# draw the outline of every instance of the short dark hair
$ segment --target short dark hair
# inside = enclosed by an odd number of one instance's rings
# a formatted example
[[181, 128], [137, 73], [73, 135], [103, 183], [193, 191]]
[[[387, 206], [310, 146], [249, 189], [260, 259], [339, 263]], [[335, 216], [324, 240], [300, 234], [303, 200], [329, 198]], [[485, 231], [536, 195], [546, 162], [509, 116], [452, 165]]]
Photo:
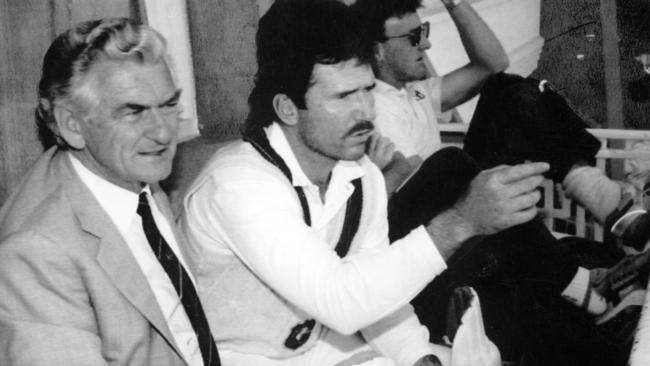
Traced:
[[362, 30], [368, 37], [377, 42], [381, 42], [386, 40], [385, 29], [385, 21], [392, 17], [401, 17], [408, 14], [415, 13], [422, 5], [421, 0], [357, 0], [351, 7], [354, 16], [357, 20], [357, 23], [361, 25]]
[[39, 101], [35, 111], [35, 116], [39, 138], [45, 150], [55, 144], [64, 149], [69, 147], [59, 134], [54, 115], [54, 103], [75, 97], [75, 86], [100, 56], [115, 60], [122, 60], [134, 57], [145, 62], [154, 62], [161, 58], [166, 58], [166, 42], [160, 34], [151, 28], [126, 18], [107, 18], [103, 19], [85, 21], [58, 35], [45, 54], [42, 69], [42, 74], [38, 88]]
[[278, 119], [273, 107], [273, 97], [278, 94], [286, 94], [300, 108], [305, 108], [305, 94], [311, 85], [313, 69], [316, 64], [330, 65], [350, 60], [355, 60], [364, 65], [370, 65], [373, 57], [371, 41], [363, 37], [354, 21], [350, 9], [343, 3], [336, 0], [276, 0], [265, 15], [260, 20], [256, 37], [258, 70], [254, 80], [255, 85], [249, 97], [250, 112], [243, 131], [259, 126], [267, 126]]

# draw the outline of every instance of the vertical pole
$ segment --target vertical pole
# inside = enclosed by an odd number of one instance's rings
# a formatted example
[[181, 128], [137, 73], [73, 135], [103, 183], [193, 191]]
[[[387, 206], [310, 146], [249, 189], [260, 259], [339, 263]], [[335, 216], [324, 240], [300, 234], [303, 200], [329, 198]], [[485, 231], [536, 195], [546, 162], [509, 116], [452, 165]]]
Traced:
[[[619, 36], [618, 36], [616, 0], [601, 0], [600, 5], [603, 46], [603, 56], [605, 76], [606, 109], [607, 113], [606, 127], [619, 129], [624, 128], [624, 121], [622, 91], [620, 67]], [[610, 169], [611, 177], [615, 178], [622, 178], [624, 174], [623, 169], [623, 164], [617, 161], [611, 164]], [[613, 147], [622, 147], [622, 142], [612, 142]]]

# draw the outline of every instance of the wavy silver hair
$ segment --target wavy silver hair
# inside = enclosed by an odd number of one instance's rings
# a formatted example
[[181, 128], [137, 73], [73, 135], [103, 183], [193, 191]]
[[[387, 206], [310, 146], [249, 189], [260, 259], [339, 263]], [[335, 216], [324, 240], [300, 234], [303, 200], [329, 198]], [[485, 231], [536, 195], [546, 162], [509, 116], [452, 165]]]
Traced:
[[92, 96], [86, 95], [79, 88], [92, 65], [101, 59], [117, 60], [135, 59], [144, 63], [155, 63], [162, 59], [171, 67], [166, 51], [166, 41], [158, 32], [151, 28], [126, 18], [108, 18], [83, 22], [57, 36], [48, 50], [44, 58], [41, 77], [38, 90], [39, 101], [35, 113], [39, 137], [45, 149], [55, 144], [64, 149], [69, 147], [59, 134], [54, 114], [55, 103], [81, 98], [92, 99]]

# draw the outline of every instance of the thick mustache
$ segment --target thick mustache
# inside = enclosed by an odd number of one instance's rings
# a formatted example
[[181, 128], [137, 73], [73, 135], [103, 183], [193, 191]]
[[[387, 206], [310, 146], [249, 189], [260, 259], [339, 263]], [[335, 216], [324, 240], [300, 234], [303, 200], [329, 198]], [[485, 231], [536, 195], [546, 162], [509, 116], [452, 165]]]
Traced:
[[346, 135], [346, 137], [352, 136], [354, 134], [358, 132], [370, 130], [368, 131], [372, 131], [374, 129], [374, 125], [369, 121], [362, 121], [351, 128]]

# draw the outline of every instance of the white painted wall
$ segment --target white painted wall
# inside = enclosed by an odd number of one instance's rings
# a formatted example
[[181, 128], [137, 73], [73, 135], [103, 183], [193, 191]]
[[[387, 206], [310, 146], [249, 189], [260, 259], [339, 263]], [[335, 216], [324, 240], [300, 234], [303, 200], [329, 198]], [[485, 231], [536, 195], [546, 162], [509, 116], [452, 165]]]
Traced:
[[273, 0], [257, 0], [259, 9], [259, 13], [260, 17], [268, 10], [273, 2]]
[[178, 134], [179, 141], [189, 140], [199, 135], [194, 74], [187, 11], [187, 5], [185, 0], [144, 0], [145, 10], [148, 24], [162, 34], [167, 39], [167, 47], [175, 73], [175, 79], [182, 91], [180, 102], [182, 108], [181, 119]]

